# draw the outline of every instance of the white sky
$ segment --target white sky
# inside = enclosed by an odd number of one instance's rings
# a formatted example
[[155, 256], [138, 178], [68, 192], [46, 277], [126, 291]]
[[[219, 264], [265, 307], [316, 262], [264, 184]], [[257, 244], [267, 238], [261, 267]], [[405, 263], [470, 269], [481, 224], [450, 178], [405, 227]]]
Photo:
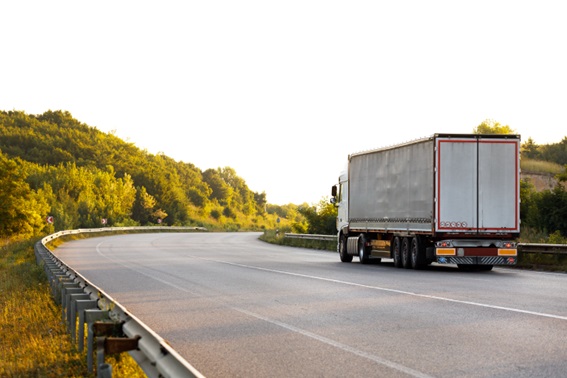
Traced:
[[193, 163], [201, 169], [232, 166], [254, 192], [266, 192], [268, 203], [315, 203], [328, 195], [350, 153], [380, 147], [443, 132], [468, 133], [486, 119], [493, 119], [540, 144], [560, 142], [567, 134], [567, 11], [562, 1], [441, 1], [437, 0], [379, 1], [248, 0], [228, 1], [0, 1], [0, 110], [19, 110], [36, 115], [48, 110], [67, 110], [80, 121], [106, 132], [116, 130], [116, 135], [152, 153], [162, 152], [177, 160]]

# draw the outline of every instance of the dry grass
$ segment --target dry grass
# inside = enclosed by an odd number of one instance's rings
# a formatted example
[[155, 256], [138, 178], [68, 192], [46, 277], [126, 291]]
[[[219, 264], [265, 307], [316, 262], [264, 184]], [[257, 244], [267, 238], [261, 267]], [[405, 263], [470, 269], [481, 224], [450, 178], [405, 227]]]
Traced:
[[[86, 362], [86, 352], [79, 353], [66, 331], [61, 318], [61, 308], [55, 304], [44, 272], [35, 262], [33, 247], [33, 240], [19, 243], [6, 245], [0, 249], [0, 377], [89, 377]], [[146, 377], [135, 361], [126, 353], [117, 358], [110, 356], [105, 360], [112, 365], [114, 377]]]
[[545, 161], [522, 158], [521, 161], [521, 168], [522, 172], [528, 173], [539, 174], [543, 174], [556, 175], [564, 172], [564, 167], [559, 164]]
[[[525, 253], [520, 255], [518, 264], [515, 268], [534, 270], [562, 272], [567, 272], [567, 256], [563, 255], [529, 254]], [[337, 249], [336, 242], [302, 239], [291, 239], [285, 238], [283, 232], [278, 235], [273, 231], [266, 231], [261, 235], [260, 240], [274, 244], [325, 250], [336, 252]], [[519, 242], [526, 243], [557, 244], [567, 244], [567, 239], [560, 236], [559, 232], [549, 235], [542, 233], [530, 228], [524, 228]]]

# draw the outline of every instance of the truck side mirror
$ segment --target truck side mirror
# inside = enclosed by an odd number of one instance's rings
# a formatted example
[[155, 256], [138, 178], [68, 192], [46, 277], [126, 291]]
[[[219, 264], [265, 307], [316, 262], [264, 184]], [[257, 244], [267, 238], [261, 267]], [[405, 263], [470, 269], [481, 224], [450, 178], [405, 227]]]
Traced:
[[332, 197], [336, 197], [337, 193], [337, 186], [335, 185], [332, 186], [332, 191], [331, 193]]

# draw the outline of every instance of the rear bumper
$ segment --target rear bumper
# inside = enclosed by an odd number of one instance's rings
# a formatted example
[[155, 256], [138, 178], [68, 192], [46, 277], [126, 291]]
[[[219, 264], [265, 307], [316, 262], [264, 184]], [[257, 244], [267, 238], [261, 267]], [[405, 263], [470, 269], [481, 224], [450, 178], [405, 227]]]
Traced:
[[517, 264], [517, 256], [479, 256], [475, 257], [467, 256], [437, 256], [436, 262], [442, 264], [448, 264], [471, 265], [508, 265], [508, 266]]

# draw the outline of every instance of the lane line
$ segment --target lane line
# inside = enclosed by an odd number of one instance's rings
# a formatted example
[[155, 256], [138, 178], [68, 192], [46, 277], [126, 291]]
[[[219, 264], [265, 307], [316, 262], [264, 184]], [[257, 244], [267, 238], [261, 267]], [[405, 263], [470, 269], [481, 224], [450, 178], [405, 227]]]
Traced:
[[286, 275], [312, 279], [340, 284], [393, 293], [408, 295], [416, 297], [443, 301], [448, 302], [470, 305], [512, 312], [525, 314], [562, 320], [567, 320], [567, 316], [558, 315], [532, 311], [508, 307], [486, 304], [478, 302], [459, 300], [450, 298], [407, 291], [375, 286], [368, 285], [328, 278], [304, 274], [284, 271], [236, 263], [225, 261], [193, 256], [193, 257], [204, 260], [236, 266], [244, 268], [276, 273]]
[[[493, 305], [477, 302], [461, 300], [438, 296], [418, 293], [382, 287], [360, 284], [351, 282], [328, 278], [310, 275], [279, 270], [266, 268], [214, 259], [191, 255], [191, 257], [207, 261], [225, 264], [250, 269], [286, 275], [312, 279], [329, 282], [375, 290], [400, 294], [408, 295], [421, 298], [430, 299], [448, 302], [475, 306], [511, 312], [562, 320], [567, 320], [567, 316], [558, 315], [532, 311], [508, 307]], [[102, 242], [96, 248], [98, 253], [102, 255], [99, 250], [99, 246]], [[120, 264], [128, 268], [128, 266]], [[152, 277], [146, 274], [147, 277]]]
[[[229, 304], [222, 301], [201, 295], [176, 284], [149, 274], [106, 255], [100, 250], [100, 246], [105, 242], [101, 242], [96, 247], [96, 252], [101, 256], [119, 265], [178, 290], [206, 299], [243, 314], [269, 323], [323, 343], [328, 345], [367, 359], [379, 364], [406, 374], [416, 378], [434, 378], [426, 374], [397, 363], [363, 351], [331, 339], [316, 334], [280, 321], [274, 320], [244, 309]], [[241, 264], [237, 264], [207, 259], [203, 259], [205, 260], [239, 266]], [[262, 267], [258, 269], [264, 270]]]
[[360, 350], [339, 342], [316, 334], [279, 321], [267, 318], [252, 312], [242, 309], [228, 306], [235, 310], [242, 313], [292, 331], [326, 344], [361, 357], [368, 359], [377, 363], [399, 371], [414, 377], [425, 378], [433, 377], [426, 374], [397, 363]]
[[[562, 320], [567, 320], [567, 316], [558, 315], [539, 312], [520, 309], [502, 306], [493, 305], [477, 302], [461, 300], [438, 296], [418, 293], [382, 287], [360, 284], [351, 282], [328, 278], [298, 273], [266, 268], [214, 259], [191, 255], [190, 257], [207, 261], [241, 267], [243, 268], [269, 272], [286, 275], [312, 279], [329, 282], [375, 290], [400, 294], [408, 295], [421, 298], [430, 299], [448, 302], [475, 306], [523, 314]], [[104, 255], [99, 251], [99, 247], [103, 242], [96, 246], [97, 253], [128, 268], [129, 267]], [[149, 277], [149, 275], [139, 272]]]

